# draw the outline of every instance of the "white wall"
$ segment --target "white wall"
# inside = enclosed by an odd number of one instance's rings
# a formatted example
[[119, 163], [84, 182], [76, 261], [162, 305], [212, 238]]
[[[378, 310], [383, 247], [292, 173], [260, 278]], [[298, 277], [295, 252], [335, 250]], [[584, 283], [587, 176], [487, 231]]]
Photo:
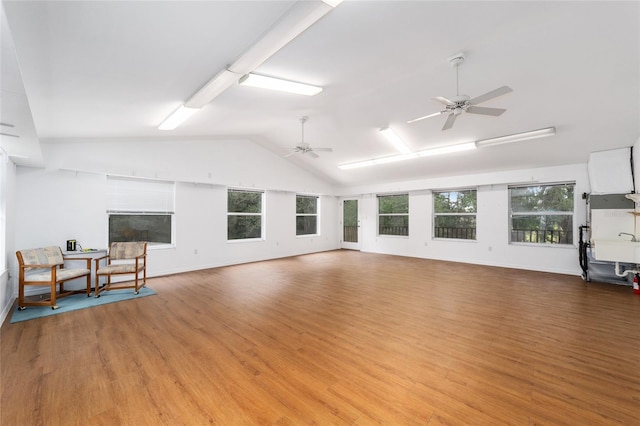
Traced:
[[[65, 248], [66, 239], [76, 239], [85, 248], [106, 248], [108, 239], [106, 204], [106, 173], [176, 180], [175, 247], [167, 249], [150, 249], [148, 259], [148, 276], [155, 276], [212, 267], [335, 249], [339, 247], [339, 202], [331, 193], [332, 187], [307, 172], [250, 141], [219, 141], [193, 140], [188, 141], [95, 141], [84, 143], [57, 141], [42, 144], [47, 168], [18, 167], [15, 173], [13, 211], [21, 213], [9, 219], [7, 228], [14, 230], [15, 241], [10, 245], [10, 279], [3, 286], [2, 310], [7, 311], [17, 295], [17, 270], [15, 249], [56, 245]], [[266, 219], [265, 240], [249, 242], [227, 242], [226, 225], [227, 186], [266, 189], [265, 211]], [[295, 236], [295, 197], [297, 193], [320, 195], [320, 236]]]
[[[423, 180], [355, 188], [345, 188], [341, 190], [345, 198], [356, 195], [358, 191], [366, 190], [360, 200], [363, 251], [471, 263], [562, 273], [577, 275], [581, 273], [578, 260], [577, 246], [559, 246], [516, 244], [509, 244], [509, 205], [508, 184], [536, 183], [549, 183], [575, 181], [575, 198], [574, 233], [576, 243], [578, 239], [578, 226], [586, 222], [586, 205], [580, 194], [589, 191], [586, 164], [568, 166]], [[432, 190], [466, 188], [478, 188], [477, 241], [468, 241], [432, 239], [433, 210]], [[377, 235], [377, 194], [409, 191], [409, 237]]]
[[[338, 197], [358, 197], [361, 201], [362, 251], [573, 274], [580, 275], [576, 247], [533, 246], [509, 244], [508, 184], [576, 181], [574, 231], [577, 240], [577, 227], [586, 222], [586, 207], [580, 195], [589, 191], [586, 164], [421, 180], [345, 188], [334, 187], [256, 144], [246, 140], [193, 140], [181, 141], [162, 140], [158, 141], [59, 141], [43, 143], [46, 169], [19, 167], [15, 172], [14, 193], [11, 211], [20, 213], [8, 218], [8, 227], [14, 236], [8, 247], [11, 268], [15, 267], [15, 249], [51, 245], [64, 246], [66, 239], [75, 238], [85, 247], [107, 247], [106, 174], [158, 178], [176, 181], [176, 246], [170, 249], [154, 250], [149, 253], [149, 275], [153, 276], [339, 248], [341, 212]], [[437, 240], [432, 238], [432, 190], [465, 188], [478, 187], [477, 242]], [[226, 242], [226, 191], [227, 187], [266, 189], [266, 240], [254, 242]], [[378, 236], [376, 194], [410, 192], [410, 237]], [[321, 196], [321, 236], [295, 237], [295, 193], [316, 194]], [[13, 268], [11, 280], [3, 287], [13, 296], [0, 301], [4, 313], [18, 292]]]
[[4, 249], [5, 262], [7, 269], [0, 268], [0, 325], [8, 314], [17, 293], [17, 288], [11, 284], [11, 267], [15, 262], [15, 247], [14, 243], [15, 233], [13, 225], [16, 217], [15, 198], [16, 176], [16, 169], [14, 163], [4, 157], [6, 160], [5, 167], [2, 168], [3, 172], [0, 178], [0, 190], [2, 194], [0, 198], [4, 200], [5, 216], [5, 221], [0, 226], [1, 236], [4, 240]]

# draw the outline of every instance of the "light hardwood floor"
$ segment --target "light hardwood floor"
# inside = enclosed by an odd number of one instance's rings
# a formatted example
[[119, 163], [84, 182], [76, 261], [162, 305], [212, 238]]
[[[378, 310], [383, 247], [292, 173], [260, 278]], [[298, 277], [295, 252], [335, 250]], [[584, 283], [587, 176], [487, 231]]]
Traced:
[[0, 330], [2, 386], [0, 420], [1, 425], [167, 425], [321, 424], [513, 425], [556, 424], [583, 425], [640, 424], [640, 298], [628, 287], [584, 282], [578, 277], [348, 251], [334, 251], [289, 258], [192, 272], [147, 280], [157, 295], [15, 324], [5, 323]]

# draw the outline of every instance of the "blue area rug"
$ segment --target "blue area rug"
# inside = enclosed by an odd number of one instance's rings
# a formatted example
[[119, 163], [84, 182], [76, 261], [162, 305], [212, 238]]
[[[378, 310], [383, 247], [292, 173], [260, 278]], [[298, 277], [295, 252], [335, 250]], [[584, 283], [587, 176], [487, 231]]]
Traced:
[[100, 297], [96, 298], [92, 294], [89, 298], [85, 293], [72, 295], [57, 300], [58, 309], [54, 310], [47, 306], [27, 306], [25, 310], [18, 310], [17, 306], [15, 307], [11, 318], [10, 323], [14, 323], [63, 313], [97, 306], [121, 301], [139, 298], [156, 294], [155, 291], [147, 287], [140, 288], [138, 296], [134, 294], [133, 289], [115, 290], [101, 292]]

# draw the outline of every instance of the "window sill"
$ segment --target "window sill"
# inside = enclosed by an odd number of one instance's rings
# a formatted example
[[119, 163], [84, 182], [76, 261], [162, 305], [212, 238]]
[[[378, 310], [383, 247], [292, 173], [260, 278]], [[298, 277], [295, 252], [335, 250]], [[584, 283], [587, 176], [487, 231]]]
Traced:
[[573, 244], [561, 244], [539, 243], [535, 243], [515, 242], [510, 242], [509, 244], [510, 246], [527, 247], [548, 248], [563, 249], [575, 249], [578, 247]]
[[472, 243], [478, 243], [477, 239], [467, 239], [447, 238], [441, 238], [435, 237], [437, 238], [432, 238], [433, 241], [452, 242]]
[[378, 234], [377, 237], [382, 238], [394, 238], [409, 239], [409, 236], [407, 235], [396, 235], [382, 234]]
[[147, 243], [147, 251], [162, 250], [170, 249], [174, 249], [176, 248], [175, 244], [151, 244]]
[[301, 235], [296, 235], [296, 238], [305, 238], [318, 237], [321, 235], [319, 234], [303, 234]]
[[227, 243], [232, 244], [244, 243], [259, 242], [265, 241], [265, 239], [263, 238], [252, 238], [248, 239], [241, 239], [227, 240]]

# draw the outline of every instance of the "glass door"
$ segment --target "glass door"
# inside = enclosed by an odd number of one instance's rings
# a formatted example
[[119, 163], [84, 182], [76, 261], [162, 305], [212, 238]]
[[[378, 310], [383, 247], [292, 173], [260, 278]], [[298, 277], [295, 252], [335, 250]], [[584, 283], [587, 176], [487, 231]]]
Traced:
[[343, 228], [342, 243], [342, 248], [356, 250], [360, 250], [360, 243], [361, 239], [359, 215], [358, 210], [358, 199], [350, 199], [348, 200], [343, 200], [343, 211], [342, 224]]

